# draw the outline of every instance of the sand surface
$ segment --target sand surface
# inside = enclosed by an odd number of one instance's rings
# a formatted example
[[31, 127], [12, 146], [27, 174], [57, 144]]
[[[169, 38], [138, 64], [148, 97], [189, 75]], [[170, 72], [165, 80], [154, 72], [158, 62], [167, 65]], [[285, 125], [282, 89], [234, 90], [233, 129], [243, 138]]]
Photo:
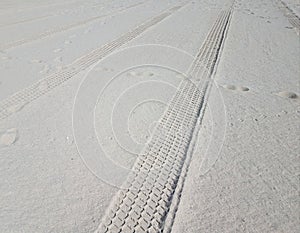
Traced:
[[[187, 232], [299, 232], [299, 143], [300, 83], [299, 2], [292, 0], [229, 0], [169, 1], [136, 0], [116, 1], [100, 0], [36, 1], [4, 0], [0, 7], [0, 207], [0, 232], [119, 232], [135, 232]], [[136, 183], [142, 182], [143, 190], [129, 190]], [[161, 131], [171, 118], [170, 132]], [[153, 164], [149, 171], [145, 167], [149, 163]], [[161, 158], [165, 159], [162, 165], [157, 165]], [[189, 89], [182, 88], [184, 81]], [[178, 126], [182, 131], [171, 130]], [[172, 155], [173, 148], [180, 148]]]

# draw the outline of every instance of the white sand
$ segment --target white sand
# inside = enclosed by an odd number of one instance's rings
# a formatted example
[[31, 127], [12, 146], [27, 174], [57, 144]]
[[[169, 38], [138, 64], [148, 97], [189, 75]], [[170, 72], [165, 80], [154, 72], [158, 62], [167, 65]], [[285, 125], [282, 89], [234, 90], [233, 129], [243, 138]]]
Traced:
[[[213, 123], [208, 113], [200, 131], [198, 150], [194, 155], [186, 185], [178, 212], [174, 227], [175, 232], [297, 232], [299, 228], [299, 201], [298, 192], [299, 184], [296, 177], [299, 171], [299, 126], [299, 99], [290, 99], [277, 94], [284, 91], [299, 93], [299, 51], [299, 38], [293, 30], [284, 28], [290, 24], [269, 1], [255, 2], [243, 1], [239, 9], [244, 9], [234, 15], [224, 50], [215, 77], [224, 100], [226, 111], [226, 134], [223, 147], [210, 171], [203, 175], [201, 171], [206, 169], [201, 166], [204, 160], [208, 160], [215, 157], [217, 151], [212, 147], [203, 159], [203, 148], [207, 147], [208, 140], [205, 133], [205, 128], [214, 125], [216, 133], [223, 128]], [[228, 85], [248, 87], [249, 91], [232, 90]], [[254, 15], [245, 15], [247, 9], [253, 9]], [[213, 99], [213, 92], [210, 98], [211, 104], [219, 99]]]
[[[231, 1], [204, 0], [190, 3], [164, 19], [121, 47], [155, 44], [168, 46], [137, 47], [131, 51], [108, 57], [91, 71], [83, 70], [52, 90], [49, 82], [41, 82], [37, 89], [43, 93], [31, 103], [15, 102], [4, 109], [11, 115], [0, 120], [0, 188], [0, 232], [94, 232], [100, 224], [105, 212], [118, 188], [111, 186], [125, 179], [122, 172], [131, 167], [137, 155], [144, 147], [182, 78], [176, 71], [186, 71], [202, 44], [221, 10], [227, 8]], [[235, 5], [229, 29], [213, 76], [216, 84], [210, 93], [207, 108], [201, 125], [196, 127], [199, 133], [171, 232], [297, 232], [299, 228], [299, 177], [299, 96], [300, 58], [299, 29], [293, 27], [276, 3], [270, 0], [238, 1]], [[34, 1], [8, 1], [3, 1], [0, 11], [0, 101], [4, 101], [13, 94], [56, 72], [60, 72], [77, 59], [106, 44], [146, 21], [183, 1], [120, 1], [45, 1], [41, 3]], [[98, 149], [90, 142], [97, 143], [97, 139], [110, 160], [111, 175], [105, 176], [96, 163], [90, 165], [88, 161], [97, 161]], [[139, 63], [144, 64], [154, 63], [174, 66], [174, 70], [151, 66], [135, 68], [130, 67]], [[295, 14], [299, 14], [299, 4], [295, 1], [285, 1]], [[101, 100], [95, 105], [89, 105], [108, 83]], [[126, 69], [130, 69], [110, 83], [111, 77]], [[82, 86], [86, 92], [76, 92], [84, 79]], [[72, 120], [72, 112], [80, 111]], [[73, 106], [76, 95], [80, 101]], [[115, 171], [115, 166], [123, 168]]]

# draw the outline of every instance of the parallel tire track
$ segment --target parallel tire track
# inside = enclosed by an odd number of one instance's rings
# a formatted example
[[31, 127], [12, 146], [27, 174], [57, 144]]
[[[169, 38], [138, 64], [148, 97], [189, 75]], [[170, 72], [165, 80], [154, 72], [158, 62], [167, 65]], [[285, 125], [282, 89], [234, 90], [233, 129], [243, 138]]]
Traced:
[[129, 9], [137, 6], [142, 4], [144, 3], [137, 3], [139, 4], [134, 4], [125, 8], [116, 10], [116, 11], [108, 13], [103, 15], [97, 16], [78, 22], [64, 26], [59, 27], [51, 30], [46, 31], [40, 34], [34, 35], [30, 37], [16, 41], [11, 42], [3, 45], [0, 45], [0, 50], [5, 50], [17, 47], [21, 45], [25, 44], [46, 38], [54, 35], [58, 33], [61, 33], [74, 28], [78, 27], [83, 26], [94, 21], [96, 21], [106, 17], [109, 16], [123, 12]]
[[87, 69], [91, 65], [103, 58], [115, 50], [128, 42], [132, 40], [151, 27], [157, 24], [184, 6], [185, 5], [179, 5], [171, 8], [143, 23], [118, 38], [103, 46], [90, 52], [90, 53], [76, 60], [72, 63], [70, 65], [66, 66], [64, 70], [56, 72], [50, 75], [36, 83], [28, 87], [0, 102], [0, 120], [5, 118], [15, 112], [15, 110], [20, 108], [48, 92], [52, 89], [58, 86], [74, 76], [83, 70]]
[[190, 69], [190, 75], [192, 79], [197, 78], [201, 71], [201, 81], [196, 85], [189, 79], [184, 79], [180, 84], [178, 89], [154, 132], [150, 141], [139, 156], [122, 188], [117, 193], [111, 203], [97, 231], [99, 233], [109, 232], [113, 233], [130, 232], [145, 232], [149, 233], [160, 232], [170, 232], [186, 174], [188, 169], [191, 154], [189, 153], [189, 149], [193, 141], [195, 126], [202, 118], [202, 114], [205, 107], [210, 78], [218, 57], [220, 49], [225, 39], [224, 35], [227, 29], [231, 14], [231, 10], [221, 13], [200, 50]]

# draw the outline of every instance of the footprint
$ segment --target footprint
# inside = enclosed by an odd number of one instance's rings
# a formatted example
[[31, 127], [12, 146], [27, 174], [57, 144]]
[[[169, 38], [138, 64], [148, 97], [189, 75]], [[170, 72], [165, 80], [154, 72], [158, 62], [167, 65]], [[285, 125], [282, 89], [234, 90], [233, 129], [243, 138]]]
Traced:
[[54, 49], [53, 52], [56, 53], [63, 51], [62, 50], [62, 48], [56, 48], [58, 49]]
[[131, 71], [127, 73], [129, 74], [127, 75], [132, 76], [141, 76], [141, 72], [133, 71]]
[[155, 75], [154, 74], [154, 73], [150, 71], [146, 71], [142, 73], [142, 75], [150, 77]]
[[283, 91], [278, 93], [277, 94], [277, 95], [284, 98], [297, 99], [298, 97], [299, 96], [295, 93], [293, 92]]
[[0, 145], [5, 146], [9, 146], [15, 143], [18, 137], [18, 130], [16, 128], [12, 128], [7, 130], [1, 135], [0, 140]]
[[242, 92], [246, 91], [249, 91], [249, 88], [240, 86], [237, 86], [236, 89], [238, 91], [244, 91]]
[[236, 87], [233, 85], [223, 85], [223, 88], [231, 90], [236, 90]]
[[65, 43], [63, 44], [71, 44], [73, 42], [69, 40], [67, 40], [63, 42]]
[[29, 62], [34, 63], [42, 63], [44, 61], [37, 59], [33, 59]]
[[11, 60], [13, 58], [9, 56], [4, 55], [6, 56], [4, 56], [0, 57], [4, 60]]
[[241, 86], [229, 85], [223, 85], [223, 88], [230, 90], [243, 91], [241, 92], [249, 91], [249, 88]]

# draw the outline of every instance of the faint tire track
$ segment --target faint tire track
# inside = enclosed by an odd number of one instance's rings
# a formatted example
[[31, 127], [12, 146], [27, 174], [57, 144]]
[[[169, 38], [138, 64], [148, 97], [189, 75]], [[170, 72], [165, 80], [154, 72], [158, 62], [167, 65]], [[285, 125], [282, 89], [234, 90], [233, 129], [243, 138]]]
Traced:
[[[43, 5], [32, 7], [30, 7], [18, 9], [18, 11], [23, 11], [30, 10], [28, 11], [40, 8], [44, 8], [51, 7], [58, 5], [67, 5], [71, 3], [72, 4], [76, 3], [83, 2], [83, 0], [76, 1], [76, 0], [75, 1], [61, 2], [56, 3], [52, 4]], [[15, 9], [14, 8], [13, 12], [9, 12], [11, 13], [15, 13]], [[0, 15], [4, 15], [2, 14], [0, 14]], [[6, 14], [5, 12], [4, 14]]]
[[138, 26], [127, 32], [118, 38], [104, 45], [77, 59], [73, 62], [67, 66], [66, 66], [64, 70], [56, 72], [52, 74], [32, 85], [20, 91], [4, 100], [0, 104], [0, 119], [3, 119], [14, 113], [16, 110], [27, 104], [58, 86], [82, 71], [86, 69], [91, 65], [98, 61], [128, 42], [132, 40], [151, 27], [157, 24], [187, 4], [177, 6], [170, 8], [162, 13], [156, 16], [151, 19], [146, 21]]
[[5, 50], [17, 47], [18, 46], [36, 41], [42, 40], [43, 39], [54, 35], [58, 33], [61, 33], [74, 28], [78, 27], [83, 26], [94, 21], [96, 21], [106, 17], [121, 13], [131, 8], [132, 8], [145, 3], [140, 3], [136, 4], [123, 8], [124, 9], [119, 9], [113, 12], [106, 14], [98, 16], [93, 17], [85, 20], [68, 25], [59, 27], [51, 30], [49, 30], [40, 34], [34, 35], [30, 37], [16, 41], [11, 42], [3, 45], [0, 45], [0, 50]]
[[51, 17], [53, 15], [44, 15], [46, 16], [42, 16], [28, 19], [18, 21], [6, 24], [1, 24], [0, 27], [1, 28], [7, 27], [20, 24], [24, 23], [37, 21], [40, 20]]

